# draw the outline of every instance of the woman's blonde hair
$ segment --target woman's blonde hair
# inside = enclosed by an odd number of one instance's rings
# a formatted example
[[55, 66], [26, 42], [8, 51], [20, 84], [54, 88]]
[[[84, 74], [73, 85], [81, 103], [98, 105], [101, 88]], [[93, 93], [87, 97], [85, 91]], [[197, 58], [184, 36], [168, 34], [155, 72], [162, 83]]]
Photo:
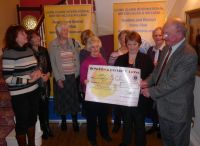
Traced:
[[91, 48], [91, 46], [95, 43], [97, 43], [100, 49], [102, 46], [102, 44], [100, 39], [96, 36], [90, 36], [92, 37], [88, 38], [86, 46], [87, 48]]

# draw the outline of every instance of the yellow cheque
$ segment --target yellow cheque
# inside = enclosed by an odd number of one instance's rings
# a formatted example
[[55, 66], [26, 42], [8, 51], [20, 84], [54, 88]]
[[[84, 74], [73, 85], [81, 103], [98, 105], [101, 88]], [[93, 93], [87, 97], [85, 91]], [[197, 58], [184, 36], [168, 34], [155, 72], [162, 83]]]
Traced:
[[114, 94], [114, 93], [116, 89], [117, 88], [111, 88], [110, 86], [113, 80], [113, 76], [111, 72], [103, 70], [101, 71], [94, 71], [91, 78], [91, 81], [93, 84], [94, 85], [91, 90], [93, 94], [100, 98], [104, 98]]

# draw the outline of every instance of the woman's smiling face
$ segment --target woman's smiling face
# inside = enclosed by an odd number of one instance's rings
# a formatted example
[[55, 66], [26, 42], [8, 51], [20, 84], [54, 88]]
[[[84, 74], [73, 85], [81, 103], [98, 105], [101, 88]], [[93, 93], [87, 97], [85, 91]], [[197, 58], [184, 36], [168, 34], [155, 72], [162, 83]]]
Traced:
[[98, 51], [100, 50], [99, 45], [97, 42], [95, 42], [90, 46], [91, 56], [96, 57], [98, 57], [100, 52]]

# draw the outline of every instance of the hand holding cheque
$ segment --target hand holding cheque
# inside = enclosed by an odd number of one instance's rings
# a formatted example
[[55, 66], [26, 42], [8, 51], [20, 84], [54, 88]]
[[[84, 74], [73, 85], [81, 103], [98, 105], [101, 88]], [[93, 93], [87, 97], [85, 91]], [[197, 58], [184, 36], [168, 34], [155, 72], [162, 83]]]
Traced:
[[148, 83], [147, 82], [142, 80], [140, 84], [141, 90], [141, 95], [142, 93], [145, 97], [150, 98], [149, 90], [148, 85]]

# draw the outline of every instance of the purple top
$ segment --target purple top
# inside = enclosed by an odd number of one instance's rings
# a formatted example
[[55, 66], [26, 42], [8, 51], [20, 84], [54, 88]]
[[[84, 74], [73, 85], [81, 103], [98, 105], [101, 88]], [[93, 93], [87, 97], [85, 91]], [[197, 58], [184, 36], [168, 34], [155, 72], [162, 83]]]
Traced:
[[84, 83], [84, 82], [87, 78], [88, 69], [89, 65], [107, 65], [107, 64], [104, 58], [100, 55], [99, 57], [95, 57], [89, 56], [81, 63], [80, 70], [80, 81], [82, 90], [85, 94], [86, 86]]

